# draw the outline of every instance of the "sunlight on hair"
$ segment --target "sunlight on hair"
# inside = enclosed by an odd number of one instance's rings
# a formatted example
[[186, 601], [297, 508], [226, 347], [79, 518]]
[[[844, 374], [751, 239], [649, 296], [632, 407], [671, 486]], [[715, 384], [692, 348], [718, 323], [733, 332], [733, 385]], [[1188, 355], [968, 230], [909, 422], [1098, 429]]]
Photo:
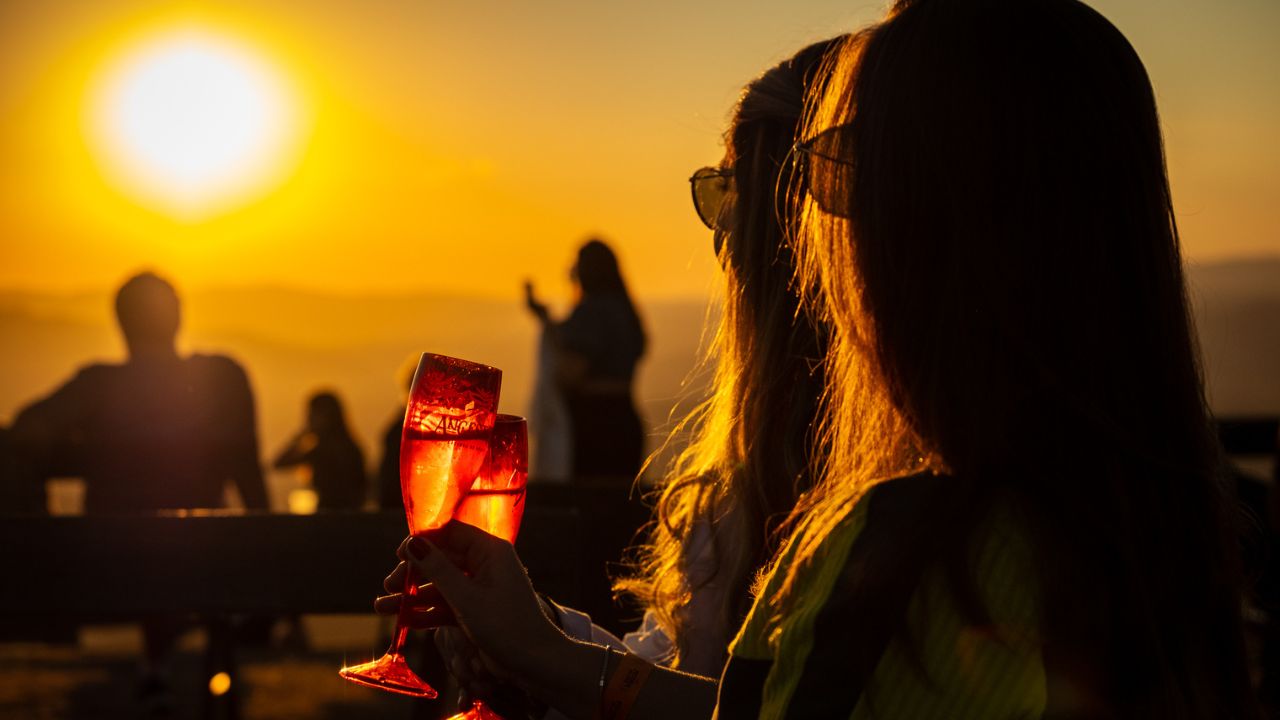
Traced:
[[298, 151], [298, 109], [282, 76], [263, 59], [236, 40], [194, 27], [172, 31], [143, 42], [118, 60], [101, 77], [90, 100], [89, 132], [91, 143], [111, 181], [139, 199], [184, 220], [197, 220], [246, 202], [281, 180]]
[[[800, 570], [812, 559], [824, 540], [875, 485], [888, 480], [920, 472], [946, 473], [946, 461], [918, 435], [905, 409], [899, 406], [891, 388], [892, 380], [882, 365], [874, 316], [866, 306], [857, 260], [856, 222], [824, 212], [811, 197], [795, 188], [789, 201], [798, 220], [794, 230], [798, 267], [797, 286], [832, 330], [825, 362], [829, 386], [824, 417], [820, 424], [818, 446], [830, 448], [824, 473], [812, 491], [801, 497], [792, 515], [798, 519], [796, 556], [775, 600], [775, 619], [796, 600], [793, 594]], [[848, 84], [854, 79], [862, 45], [846, 45], [818, 102], [807, 109], [802, 134], [806, 138], [852, 120], [854, 113]], [[807, 177], [810, 186], [834, 181], [831, 177]], [[844, 180], [841, 192], [852, 192], [853, 184]]]

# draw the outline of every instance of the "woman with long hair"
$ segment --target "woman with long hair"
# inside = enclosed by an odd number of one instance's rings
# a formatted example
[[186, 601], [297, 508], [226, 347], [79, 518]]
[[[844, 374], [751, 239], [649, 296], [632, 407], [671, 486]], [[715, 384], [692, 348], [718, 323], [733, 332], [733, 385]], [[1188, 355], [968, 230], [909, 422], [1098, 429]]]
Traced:
[[317, 509], [324, 510], [360, 509], [366, 500], [367, 484], [363, 453], [349, 428], [342, 403], [335, 393], [328, 391], [318, 391], [308, 399], [306, 425], [285, 445], [273, 460], [273, 468], [279, 470], [301, 467], [309, 471], [309, 483], [317, 495]]
[[822, 464], [812, 449], [823, 384], [822, 366], [826, 332], [800, 308], [786, 213], [787, 163], [803, 111], [805, 93], [820, 74], [823, 61], [836, 39], [812, 44], [747, 84], [735, 109], [720, 166], [699, 169], [691, 179], [698, 212], [712, 229], [725, 283], [724, 304], [706, 359], [715, 364], [709, 397], [678, 426], [672, 436], [691, 440], [674, 463], [658, 498], [655, 518], [635, 572], [616, 585], [648, 609], [642, 630], [661, 629], [658, 639], [669, 648], [671, 665], [695, 674], [716, 676], [723, 666], [729, 641], [750, 606], [752, 581], [778, 548], [781, 526], [800, 494], [811, 486]]
[[[779, 527], [801, 492], [811, 485], [821, 462], [811, 451], [823, 384], [821, 367], [826, 333], [800, 307], [792, 249], [786, 239], [786, 164], [804, 108], [804, 99], [836, 39], [812, 44], [752, 81], [743, 91], [725, 139], [725, 156], [718, 166], [698, 169], [691, 178], [695, 209], [713, 234], [715, 252], [722, 266], [725, 289], [723, 308], [704, 359], [715, 370], [710, 394], [672, 432], [670, 441], [690, 441], [673, 463], [657, 503], [656, 517], [631, 573], [616, 585], [647, 609], [641, 627], [618, 642], [591, 625], [591, 618], [566, 607], [546, 607], [569, 636], [612, 644], [695, 675], [716, 676], [724, 663], [730, 638], [751, 604], [751, 584], [782, 538]], [[454, 631], [436, 634], [447, 656], [459, 653]], [[469, 676], [465, 663], [454, 663], [460, 675]]]
[[[613, 599], [606, 568], [617, 563], [645, 520], [646, 511], [635, 498], [618, 509], [641, 470], [644, 456], [644, 428], [632, 394], [636, 367], [647, 346], [646, 334], [613, 250], [601, 240], [590, 239], [580, 247], [570, 273], [578, 298], [567, 318], [553, 321], [546, 307], [537, 300], [531, 285], [526, 285], [526, 305], [542, 325], [542, 354], [550, 354], [554, 371], [538, 373], [553, 378], [552, 395], [561, 400], [568, 422], [569, 477], [576, 485], [577, 504], [584, 517], [581, 529], [584, 562], [598, 570], [583, 577], [580, 604], [601, 626], [620, 634], [623, 623]], [[542, 463], [550, 438], [535, 433], [535, 460]], [[563, 427], [536, 429], [564, 431]]]
[[[1136, 52], [1109, 21], [1076, 0], [901, 0], [883, 21], [846, 46], [805, 135], [802, 266], [834, 331], [828, 366], [834, 395], [824, 437], [831, 450], [824, 477], [794, 510], [799, 526], [738, 638], [721, 687], [721, 717], [834, 714], [921, 716], [1180, 718], [1256, 716], [1245, 669], [1229, 503], [1208, 422], [1152, 88]], [[753, 686], [767, 665], [765, 692]]]
[[[794, 531], [774, 561], [734, 642], [719, 687], [717, 717], [977, 717], [1252, 718], [1258, 716], [1245, 669], [1229, 497], [1217, 479], [1218, 457], [1208, 425], [1152, 88], [1134, 49], [1106, 19], [1075, 0], [899, 0], [884, 20], [845, 42], [799, 147], [802, 287], [833, 328], [826, 369], [830, 396], [819, 446], [830, 449], [821, 478], [792, 511]], [[450, 525], [430, 539], [408, 539], [401, 551], [443, 596], [490, 666], [573, 716], [706, 717], [703, 681], [566, 639], [540, 616], [511, 547], [464, 525]]]
[[633, 480], [640, 471], [644, 452], [644, 429], [631, 394], [636, 366], [646, 348], [646, 334], [621, 272], [615, 252], [601, 240], [590, 239], [580, 247], [570, 273], [579, 297], [567, 318], [554, 322], [545, 306], [536, 299], [531, 283], [526, 285], [526, 305], [540, 322], [554, 351], [556, 369], [554, 375], [568, 412], [571, 435], [571, 477], [577, 480], [610, 479]]

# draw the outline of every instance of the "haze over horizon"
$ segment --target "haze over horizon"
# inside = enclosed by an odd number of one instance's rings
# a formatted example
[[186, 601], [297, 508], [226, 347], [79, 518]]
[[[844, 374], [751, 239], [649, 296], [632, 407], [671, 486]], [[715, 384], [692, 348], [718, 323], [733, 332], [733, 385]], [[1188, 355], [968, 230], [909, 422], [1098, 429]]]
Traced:
[[[401, 407], [399, 372], [421, 351], [444, 352], [495, 364], [504, 369], [503, 411], [526, 414], [533, 383], [536, 325], [524, 309], [517, 292], [498, 299], [448, 297], [440, 294], [357, 296], [276, 288], [243, 288], [183, 289], [184, 325], [179, 337], [182, 350], [229, 354], [246, 366], [257, 397], [262, 457], [267, 460], [300, 425], [306, 396], [318, 388], [331, 388], [341, 395], [370, 466], [379, 458], [382, 432]], [[1223, 415], [1280, 414], [1280, 260], [1192, 264], [1189, 276], [1212, 408]], [[0, 354], [0, 425], [7, 424], [22, 406], [49, 392], [85, 363], [119, 361], [125, 354], [112, 317], [111, 290], [70, 295], [0, 292], [0, 337], [21, 343], [21, 351]], [[640, 301], [651, 346], [639, 369], [635, 392], [649, 428], [650, 449], [658, 447], [676, 418], [702, 396], [706, 375], [696, 369], [706, 321], [715, 301], [704, 298]], [[295, 479], [288, 473], [275, 473], [272, 482], [278, 504]]]

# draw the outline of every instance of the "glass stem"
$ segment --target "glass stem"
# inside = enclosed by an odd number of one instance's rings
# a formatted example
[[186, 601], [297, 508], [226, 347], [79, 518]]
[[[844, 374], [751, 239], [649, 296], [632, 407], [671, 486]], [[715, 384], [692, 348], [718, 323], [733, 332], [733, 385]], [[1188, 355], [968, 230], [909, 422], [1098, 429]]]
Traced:
[[391, 646], [387, 653], [398, 657], [402, 655], [401, 649], [406, 639], [410, 625], [408, 621], [409, 613], [413, 612], [413, 600], [418, 594], [418, 583], [411, 565], [406, 564], [406, 573], [401, 605], [396, 620], [396, 625]]

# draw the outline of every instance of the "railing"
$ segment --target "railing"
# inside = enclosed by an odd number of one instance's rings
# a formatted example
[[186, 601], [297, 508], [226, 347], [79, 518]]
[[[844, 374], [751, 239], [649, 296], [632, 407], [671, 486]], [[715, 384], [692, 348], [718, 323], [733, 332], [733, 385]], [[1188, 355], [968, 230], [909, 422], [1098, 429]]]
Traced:
[[[191, 614], [215, 621], [238, 615], [372, 613], [372, 602], [394, 561], [393, 552], [407, 532], [404, 517], [398, 513], [325, 513], [313, 515], [239, 514], [214, 511], [139, 517], [0, 516], [0, 641], [65, 636], [82, 623], [132, 621], [155, 614]], [[518, 549], [537, 588], [565, 604], [586, 610], [603, 620], [611, 611], [604, 562], [615, 559], [647, 515], [643, 507], [619, 483], [547, 485], [534, 484], [530, 488]], [[1275, 455], [1280, 417], [1222, 418], [1218, 433], [1228, 456]], [[209, 638], [209, 664], [234, 669], [234, 647], [229, 633]], [[235, 717], [234, 699], [209, 698], [206, 716]], [[611, 619], [614, 627], [635, 617], [624, 613]]]
[[[372, 603], [395, 560], [393, 553], [408, 530], [402, 513], [324, 513], [307, 516], [200, 511], [148, 516], [94, 517], [0, 516], [0, 641], [71, 639], [80, 624], [135, 621], [150, 615], [182, 614], [200, 617], [210, 632], [205, 666], [234, 673], [234, 641], [226, 621], [233, 616], [372, 613]], [[579, 607], [608, 604], [608, 596], [591, 598], [591, 592], [605, 586], [588, 581], [603, 574], [601, 529], [613, 535], [638, 517], [636, 505], [627, 501], [626, 487], [613, 486], [531, 486], [517, 550], [539, 589], [566, 604]], [[237, 717], [235, 697], [206, 697], [206, 717]]]

